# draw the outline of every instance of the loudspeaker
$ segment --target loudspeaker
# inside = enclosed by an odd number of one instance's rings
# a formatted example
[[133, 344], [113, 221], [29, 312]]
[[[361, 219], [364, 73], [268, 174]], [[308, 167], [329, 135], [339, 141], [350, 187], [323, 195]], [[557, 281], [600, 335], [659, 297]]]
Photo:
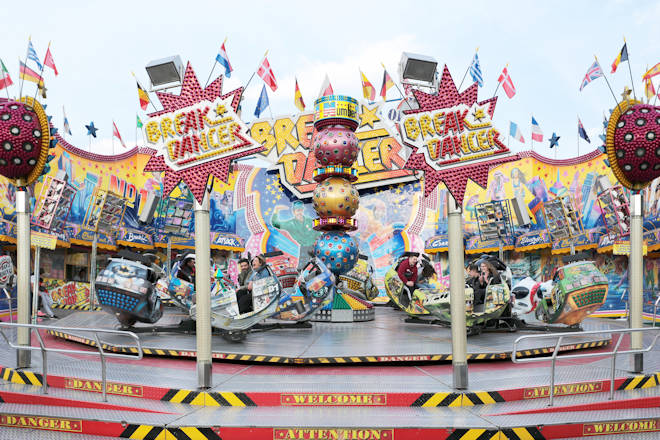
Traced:
[[150, 223], [153, 218], [158, 205], [161, 199], [157, 194], [153, 192], [149, 192], [143, 206], [142, 211], [139, 216], [139, 221], [143, 223]]
[[515, 216], [518, 226], [526, 226], [530, 224], [530, 218], [528, 212], [527, 207], [524, 201], [523, 197], [519, 196], [511, 199], [511, 203]]

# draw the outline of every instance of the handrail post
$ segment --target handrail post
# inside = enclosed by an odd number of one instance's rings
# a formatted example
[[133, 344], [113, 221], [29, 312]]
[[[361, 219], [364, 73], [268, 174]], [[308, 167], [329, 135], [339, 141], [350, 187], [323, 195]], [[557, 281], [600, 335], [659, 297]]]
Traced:
[[623, 338], [623, 333], [621, 333], [618, 340], [616, 345], [612, 353], [611, 369], [610, 388], [610, 395], [609, 400], [613, 400], [614, 390], [615, 374], [616, 356], [620, 345]]
[[105, 354], [103, 349], [97, 332], [94, 332], [94, 335], [99, 353], [100, 353], [101, 363], [102, 387], [102, 391], [103, 401], [107, 403], [107, 394], [106, 375], [106, 371]]
[[40, 349], [42, 356], [42, 394], [48, 394], [47, 371], [47, 350], [44, 343], [42, 338], [37, 328], [31, 328], [36, 334], [40, 345]]
[[553, 351], [552, 359], [551, 374], [551, 382], [549, 392], [550, 401], [548, 406], [553, 406], [554, 398], [554, 392], [556, 359], [559, 352], [559, 347], [561, 346], [561, 342], [564, 336], [560, 336], [557, 341], [557, 342]]
[[655, 327], [656, 322], [657, 310], [658, 304], [660, 301], [660, 294], [658, 294], [658, 298], [656, 300], [654, 304], [654, 308], [653, 325], [651, 326]]

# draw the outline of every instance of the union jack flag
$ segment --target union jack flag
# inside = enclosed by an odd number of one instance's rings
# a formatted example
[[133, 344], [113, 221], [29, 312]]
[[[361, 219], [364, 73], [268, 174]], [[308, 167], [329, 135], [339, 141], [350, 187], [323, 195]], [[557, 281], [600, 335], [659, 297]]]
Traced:
[[588, 70], [582, 82], [579, 90], [582, 91], [584, 87], [592, 81], [600, 77], [604, 76], [603, 71], [597, 60], [591, 65], [591, 66]]

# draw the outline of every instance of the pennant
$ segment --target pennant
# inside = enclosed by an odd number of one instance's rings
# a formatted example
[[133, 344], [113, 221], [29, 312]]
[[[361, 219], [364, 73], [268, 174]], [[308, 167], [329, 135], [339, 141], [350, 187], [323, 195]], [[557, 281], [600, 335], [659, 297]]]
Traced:
[[590, 140], [583, 126], [579, 117], [578, 118], [578, 132], [579, 136], [585, 140], [589, 143], [590, 143]]
[[113, 131], [112, 135], [120, 140], [121, 145], [125, 148], [126, 148], [126, 145], [125, 145], [123, 140], [113, 119]]
[[20, 65], [19, 73], [19, 77], [24, 80], [32, 82], [37, 83], [41, 89], [44, 85], [43, 78], [36, 72], [28, 67], [22, 62], [19, 59], [19, 67]]
[[645, 94], [647, 98], [647, 100], [649, 100], [655, 96], [656, 92], [651, 79], [649, 78], [644, 81], [645, 85]]
[[28, 54], [27, 58], [34, 61], [37, 65], [40, 70], [43, 71], [43, 66], [41, 63], [33, 46], [30, 37], [28, 44]]
[[624, 45], [614, 61], [613, 60], [611, 74], [615, 73], [617, 69], [619, 64], [624, 61], [628, 61], [627, 43], [624, 43]]
[[533, 141], [542, 142], [543, 140], [543, 133], [538, 123], [532, 115], [532, 126], [531, 130], [532, 132], [532, 136], [531, 136]]
[[150, 103], [150, 99], [148, 94], [142, 87], [136, 77], [136, 79], [140, 106], [142, 110], [146, 110], [149, 103]]
[[329, 79], [328, 75], [326, 74], [318, 96], [320, 97], [332, 95], [334, 94], [332, 86]]
[[380, 95], [385, 102], [386, 98], [386, 94], [389, 89], [395, 85], [393, 81], [388, 73], [384, 67], [383, 79], [381, 88]]
[[479, 87], [483, 87], [484, 84], [483, 81], [482, 73], [477, 53], [476, 52], [472, 62], [469, 68], [469, 72], [474, 82], [478, 83]]
[[262, 79], [271, 89], [274, 93], [277, 89], [277, 84], [272, 70], [266, 56], [264, 56], [263, 60], [257, 71], [257, 73]]
[[64, 132], [70, 135], [72, 135], [70, 128], [69, 122], [66, 115], [65, 110], [63, 105], [63, 115], [64, 123], [63, 121]]
[[229, 79], [233, 70], [231, 65], [226, 52], [225, 46], [226, 38], [220, 48], [219, 52], [216, 57], [216, 61], [220, 64], [225, 68], [225, 76]]
[[295, 80], [295, 85], [294, 102], [295, 106], [302, 112], [305, 110], [305, 106], [302, 95], [299, 88], [297, 78]]
[[643, 80], [649, 79], [659, 74], [660, 74], [660, 63], [658, 63], [646, 72], [643, 76]]
[[13, 84], [13, 81], [12, 81], [8, 71], [2, 60], [0, 58], [0, 90], [5, 88]]
[[519, 142], [524, 143], [525, 143], [525, 141], [519, 127], [514, 123], [510, 121], [510, 136], [511, 136]]
[[503, 70], [501, 75], [499, 76], [498, 81], [502, 86], [508, 98], [511, 99], [515, 95], [516, 91], [515, 87], [512, 82], [511, 78], [508, 73], [506, 65]]
[[55, 64], [54, 60], [50, 51], [50, 46], [49, 44], [44, 60], [44, 65], [50, 67], [54, 72], [56, 76], [58, 75], [58, 71], [55, 65]]
[[266, 86], [264, 85], [256, 107], [254, 113], [255, 117], [259, 118], [262, 112], [268, 107], [269, 103], [268, 97], [266, 89]]
[[140, 115], [136, 115], [136, 127], [139, 128], [143, 128], [143, 124], [139, 116]]
[[363, 94], [364, 98], [370, 101], [374, 101], [375, 99], [375, 89], [373, 86], [366, 77], [362, 71], [360, 71]]
[[594, 80], [604, 75], [602, 69], [597, 60], [590, 66], [590, 67], [584, 77], [579, 90], [582, 91], [585, 86]]

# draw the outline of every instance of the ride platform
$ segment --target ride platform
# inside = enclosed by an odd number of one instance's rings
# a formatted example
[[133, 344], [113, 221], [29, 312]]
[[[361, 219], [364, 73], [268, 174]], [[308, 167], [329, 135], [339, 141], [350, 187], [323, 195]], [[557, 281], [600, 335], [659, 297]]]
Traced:
[[[366, 322], [342, 323], [315, 322], [308, 326], [285, 324], [291, 327], [275, 326], [268, 330], [268, 324], [252, 331], [240, 342], [229, 342], [219, 335], [212, 338], [212, 357], [216, 360], [271, 364], [334, 365], [348, 365], [390, 363], [437, 363], [451, 361], [451, 329], [437, 325], [405, 323], [405, 313], [386, 307], [376, 307], [376, 320]], [[137, 323], [133, 330], [139, 335], [145, 355], [191, 358], [196, 357], [196, 343], [193, 326], [180, 327], [179, 322], [185, 322], [186, 315], [173, 308], [167, 310], [158, 326]], [[492, 332], [468, 337], [468, 360], [490, 360], [510, 358], [514, 340], [523, 334], [543, 334], [541, 331]], [[104, 312], [89, 311], [73, 313], [59, 320], [57, 325], [63, 327], [118, 329], [119, 324], [114, 316]], [[559, 349], [565, 351], [601, 347], [610, 343], [610, 336], [583, 335], [567, 338]], [[534, 340], [534, 345], [523, 345], [517, 355], [521, 357], [546, 356], [554, 350], [554, 340]], [[120, 337], [104, 336], [101, 341], [106, 350], [118, 352], [131, 352], [135, 347], [125, 345], [128, 340]], [[83, 333], [69, 332], [65, 333], [52, 331], [56, 337], [89, 345], [96, 344]]]

